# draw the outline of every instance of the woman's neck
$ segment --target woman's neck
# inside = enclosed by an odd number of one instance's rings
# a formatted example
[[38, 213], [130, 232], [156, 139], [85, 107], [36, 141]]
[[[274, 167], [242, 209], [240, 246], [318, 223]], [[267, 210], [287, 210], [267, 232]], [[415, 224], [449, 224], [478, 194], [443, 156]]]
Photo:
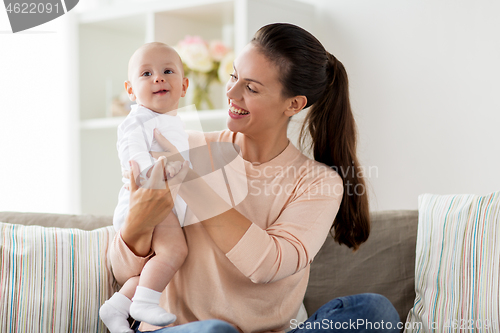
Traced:
[[237, 134], [234, 142], [241, 150], [243, 159], [254, 164], [261, 164], [270, 161], [284, 151], [288, 145], [289, 141], [286, 135], [286, 131], [273, 136], [264, 135], [258, 136], [252, 136], [239, 133]]

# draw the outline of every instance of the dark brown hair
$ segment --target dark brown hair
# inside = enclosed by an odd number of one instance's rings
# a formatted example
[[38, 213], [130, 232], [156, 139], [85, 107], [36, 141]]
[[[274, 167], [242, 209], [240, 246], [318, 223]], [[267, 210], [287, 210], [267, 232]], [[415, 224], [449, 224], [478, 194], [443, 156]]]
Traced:
[[343, 65], [333, 55], [326, 51], [322, 44], [310, 33], [295, 25], [283, 23], [274, 23], [263, 27], [257, 31], [252, 41], [267, 58], [278, 66], [281, 74], [279, 79], [283, 86], [283, 97], [289, 97], [302, 95], [307, 97], [307, 107], [311, 106], [302, 127], [300, 135], [301, 148], [306, 144], [305, 135], [308, 130], [312, 138], [311, 146], [315, 160], [324, 163], [338, 172], [344, 182], [344, 192], [339, 211], [333, 223], [334, 239], [339, 243], [355, 249], [369, 237], [370, 225], [367, 191], [360, 166], [356, 156], [356, 146], [357, 136], [355, 120], [350, 106], [347, 74]]

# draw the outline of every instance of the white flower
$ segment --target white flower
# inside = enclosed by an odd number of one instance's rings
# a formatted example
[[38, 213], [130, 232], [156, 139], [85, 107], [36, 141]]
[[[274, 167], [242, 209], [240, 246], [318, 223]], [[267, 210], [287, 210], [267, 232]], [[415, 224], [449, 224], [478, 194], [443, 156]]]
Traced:
[[228, 52], [221, 61], [218, 70], [218, 77], [220, 82], [223, 83], [227, 82], [231, 73], [233, 73], [233, 64], [235, 57], [233, 52]]
[[207, 43], [197, 36], [192, 37], [188, 35], [183, 41], [179, 42], [175, 48], [179, 54], [182, 60], [189, 69], [194, 71], [198, 71], [204, 73], [208, 72], [213, 69], [214, 64], [210, 55]]

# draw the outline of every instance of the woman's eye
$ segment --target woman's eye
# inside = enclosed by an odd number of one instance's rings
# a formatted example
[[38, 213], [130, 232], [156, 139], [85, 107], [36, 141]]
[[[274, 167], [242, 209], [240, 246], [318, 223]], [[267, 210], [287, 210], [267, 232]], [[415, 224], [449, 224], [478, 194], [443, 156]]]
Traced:
[[248, 84], [247, 87], [247, 88], [250, 92], [254, 93], [258, 92], [252, 89], [251, 88]]
[[149, 72], [146, 72], [142, 73], [142, 76], [151, 76], [151, 73]]
[[174, 71], [168, 69], [164, 71], [164, 74], [172, 74], [173, 72]]
[[230, 74], [231, 79], [233, 80], [237, 80], [237, 78], [235, 74]]

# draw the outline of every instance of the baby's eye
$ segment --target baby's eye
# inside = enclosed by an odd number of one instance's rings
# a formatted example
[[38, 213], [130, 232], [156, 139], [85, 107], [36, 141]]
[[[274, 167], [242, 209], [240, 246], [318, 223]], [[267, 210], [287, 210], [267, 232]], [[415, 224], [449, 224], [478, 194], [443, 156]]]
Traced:
[[151, 72], [147, 71], [145, 72], [143, 72], [141, 76], [151, 76]]
[[164, 74], [171, 74], [174, 72], [172, 70], [168, 69], [167, 68], [164, 72]]

